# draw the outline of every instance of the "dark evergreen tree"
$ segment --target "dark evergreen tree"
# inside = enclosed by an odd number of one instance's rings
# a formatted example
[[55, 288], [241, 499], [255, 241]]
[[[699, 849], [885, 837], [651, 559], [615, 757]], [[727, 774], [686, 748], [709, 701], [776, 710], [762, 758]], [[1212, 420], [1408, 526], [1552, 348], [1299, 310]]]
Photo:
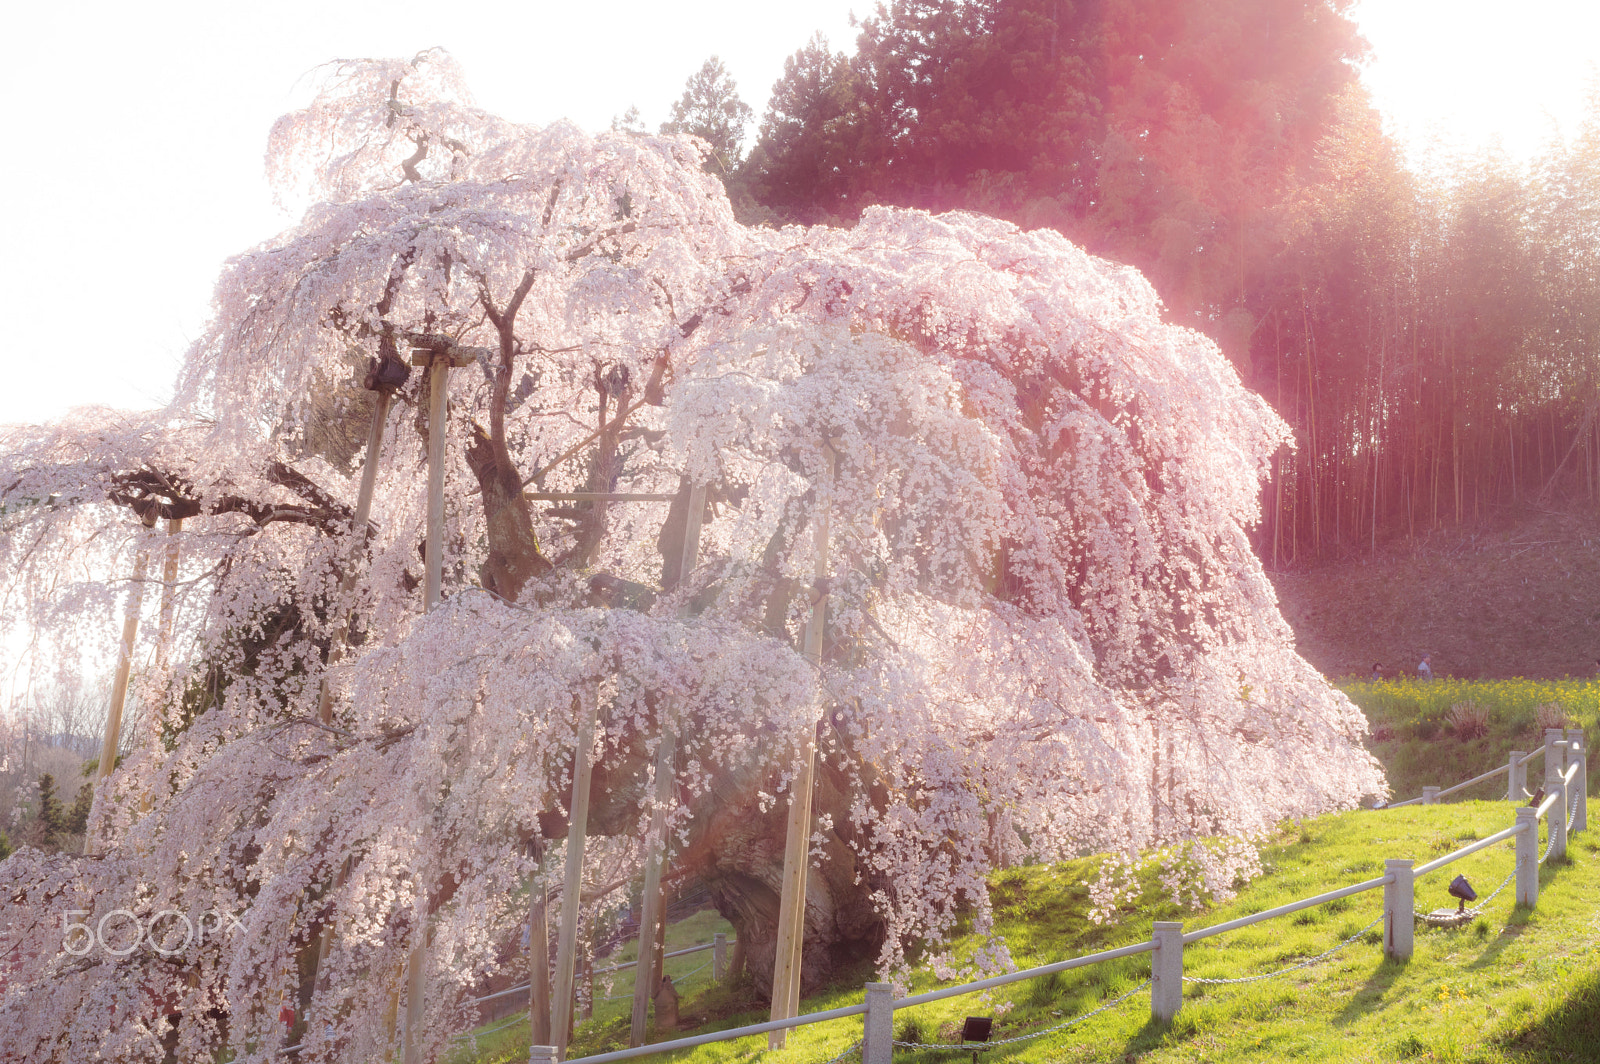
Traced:
[[66, 813], [56, 793], [56, 784], [52, 774], [46, 773], [40, 776], [38, 783], [40, 795], [40, 805], [37, 818], [40, 828], [42, 846], [47, 848], [55, 845], [66, 829]]
[[66, 815], [65, 824], [66, 833], [70, 835], [83, 835], [87, 833], [87, 821], [92, 810], [93, 792], [93, 784], [86, 782], [81, 785], [71, 808]]
[[659, 127], [662, 134], [687, 133], [701, 137], [709, 143], [711, 151], [706, 167], [722, 175], [732, 174], [740, 162], [745, 128], [753, 118], [753, 110], [739, 97], [735, 83], [718, 57], [712, 56], [689, 78], [682, 96], [672, 106], [670, 118]]

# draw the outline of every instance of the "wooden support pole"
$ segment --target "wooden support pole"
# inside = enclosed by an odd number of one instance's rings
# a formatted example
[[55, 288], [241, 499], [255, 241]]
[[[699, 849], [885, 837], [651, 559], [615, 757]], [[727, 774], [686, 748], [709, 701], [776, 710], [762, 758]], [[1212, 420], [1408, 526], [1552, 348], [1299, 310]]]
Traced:
[[[168, 518], [166, 522], [167, 540], [163, 565], [163, 576], [158, 625], [155, 666], [155, 672], [158, 677], [164, 675], [169, 661], [175, 623], [175, 591], [180, 555], [177, 536], [182, 530], [183, 518]], [[148, 813], [153, 805], [152, 795], [148, 791], [140, 797], [139, 810], [141, 815]], [[143, 730], [148, 734], [158, 733], [160, 720], [150, 719], [143, 722]]]
[[[341, 574], [339, 594], [341, 598], [355, 586], [361, 553], [366, 544], [377, 468], [390, 400], [388, 391], [374, 391], [374, 409], [370, 424], [362, 475], [352, 526], [352, 543]], [[330, 667], [341, 661], [347, 648], [350, 616], [347, 612], [340, 620], [330, 644], [328, 662]], [[314, 987], [330, 951], [334, 929], [331, 923], [321, 929], [310, 981]], [[326, 672], [319, 688], [318, 719], [325, 724], [332, 723], [332, 694]], [[342, 888], [351, 868], [351, 861], [347, 858], [335, 878], [333, 890]]]
[[[644, 885], [642, 889], [638, 963], [636, 968], [630, 1031], [630, 1048], [642, 1045], [645, 1037], [649, 1004], [662, 973], [656, 962], [655, 950], [645, 950], [662, 912], [661, 881], [666, 859], [666, 814], [674, 793], [676, 740], [675, 725], [670, 719], [671, 707], [664, 704], [662, 728], [656, 756], [654, 801], [646, 847]], [[693, 484], [690, 489], [679, 573], [679, 587], [684, 585], [697, 564], [706, 492], [705, 484]]]
[[563, 1057], [570, 1038], [570, 1023], [573, 1003], [576, 936], [581, 905], [581, 879], [583, 869], [592, 768], [590, 758], [598, 716], [599, 694], [597, 689], [593, 698], [579, 707], [579, 725], [574, 750], [572, 794], [569, 804], [569, 824], [560, 929], [558, 938], [555, 983], [552, 999], [552, 1042], [557, 1048], [558, 1057]]
[[[549, 967], [548, 893], [543, 884], [536, 884], [532, 892], [529, 923], [529, 964], [530, 986], [529, 1012], [531, 1041], [534, 1046], [551, 1044], [551, 994]], [[532, 843], [540, 874], [543, 874], [543, 841], [536, 837]]]
[[177, 580], [180, 557], [179, 543], [177, 537], [183, 526], [183, 518], [168, 518], [166, 524], [167, 539], [163, 569], [163, 578], [158, 627], [157, 660], [157, 672], [163, 671], [170, 656], [175, 620], [175, 585]]
[[[451, 360], [443, 357], [432, 359], [418, 353], [414, 358], [432, 362], [427, 462], [428, 472], [428, 506], [425, 554], [425, 611], [431, 612], [441, 597], [443, 549], [444, 470], [449, 367]], [[404, 1064], [421, 1064], [421, 1043], [427, 958], [427, 889], [419, 888], [419, 929], [406, 963], [406, 1001], [403, 1052]]]
[[444, 468], [449, 364], [441, 360], [433, 363], [431, 376], [428, 453], [428, 503], [426, 535], [425, 611], [431, 611], [441, 597], [443, 549]]
[[[148, 572], [149, 558], [148, 544], [142, 543], [136, 555], [134, 570], [119, 648], [118, 666], [115, 675], [100, 757], [96, 773], [97, 784], [110, 775], [114, 768], [119, 745], [122, 720], [130, 678], [132, 654], [136, 638], [145, 580]], [[92, 837], [86, 831], [83, 850], [84, 854], [93, 854]], [[153, 512], [142, 520], [146, 530], [154, 526], [155, 517]]]
[[[798, 1014], [803, 949], [806, 885], [812, 817], [812, 799], [816, 750], [814, 725], [808, 722], [798, 740], [798, 767], [791, 794], [777, 932], [771, 1007], [771, 1020], [791, 1019]], [[820, 667], [827, 598], [824, 582], [828, 574], [830, 516], [825, 493], [819, 493], [817, 518], [814, 530], [814, 599], [804, 635], [803, 652], [808, 660]], [[836, 474], [837, 456], [831, 440], [824, 444], [825, 481], [830, 487]], [[780, 1049], [786, 1044], [786, 1029], [769, 1033], [769, 1049]]]
[[[388, 392], [378, 390], [374, 395], [374, 406], [366, 448], [366, 454], [352, 527], [351, 545], [341, 576], [339, 593], [341, 598], [355, 586], [361, 553], [366, 546], [372, 501], [383, 436], [390, 400]], [[340, 620], [330, 644], [328, 663], [330, 667], [341, 661], [346, 650], [351, 617], [347, 612]], [[328, 725], [332, 721], [331, 690], [325, 674], [319, 692], [318, 719]], [[430, 464], [430, 501], [431, 497], [431, 468]], [[430, 435], [430, 460], [432, 455]]]

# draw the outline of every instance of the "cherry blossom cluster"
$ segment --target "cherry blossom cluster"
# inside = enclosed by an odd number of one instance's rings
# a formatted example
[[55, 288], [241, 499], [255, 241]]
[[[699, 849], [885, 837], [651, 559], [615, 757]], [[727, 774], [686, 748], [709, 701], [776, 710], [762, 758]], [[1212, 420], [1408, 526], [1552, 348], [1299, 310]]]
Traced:
[[[310, 1000], [302, 1061], [378, 1058], [394, 1047], [405, 956], [425, 940], [429, 1052], [471, 1019], [470, 996], [518, 960], [505, 951], [537, 897], [562, 883], [561, 847], [528, 845], [566, 823], [575, 753], [607, 773], [611, 802], [592, 825], [589, 912], [613, 899], [650, 823], [654, 750], [668, 727], [679, 741], [668, 841], [681, 846], [722, 779], [759, 776], [768, 806], [790, 800], [797, 739], [829, 719], [821, 755], [856, 785], [819, 837], [846, 830], [885, 930], [881, 969], [901, 978], [919, 941], [942, 974], [958, 971], [942, 950], [964, 909], [989, 930], [987, 875], [1000, 864], [1162, 846], [1215, 897], [1256, 869], [1247, 838], [1281, 819], [1346, 807], [1385, 789], [1358, 711], [1299, 657], [1247, 535], [1270, 458], [1289, 433], [1207, 339], [1165, 322], [1145, 280], [1064, 240], [976, 215], [870, 209], [852, 229], [741, 227], [694, 140], [517, 126], [472, 108], [449, 57], [433, 51], [408, 60], [338, 64], [315, 103], [273, 128], [268, 167], [286, 199], [310, 202], [299, 225], [230, 261], [218, 282], [213, 323], [187, 356], [173, 408], [149, 416], [87, 410], [58, 425], [9, 431], [0, 465], [0, 625], [34, 634], [33, 669], [107, 652], [143, 554], [136, 689], [151, 709], [123, 764], [96, 793], [93, 858], [21, 851], [0, 866], [7, 954], [0, 1041], [31, 1060], [199, 1058], [230, 1046], [239, 1061], [267, 1061], [288, 1044], [278, 1002]], [[695, 569], [663, 587], [665, 501], [593, 510], [534, 504], [524, 538], [550, 560], [521, 588], [488, 593], [480, 576], [508, 541], [494, 471], [507, 459], [527, 490], [671, 493], [706, 483], [710, 497]], [[450, 373], [447, 426], [428, 425], [423, 372], [398, 391], [382, 431], [370, 529], [351, 528], [360, 468], [317, 443], [370, 408], [351, 361], [445, 342], [475, 359]], [[73, 955], [59, 948], [62, 911], [240, 912], [242, 929], [181, 954]], [[426, 442], [445, 432], [444, 603], [423, 611]], [[820, 661], [801, 654], [801, 633], [818, 595], [829, 607]], [[1093, 892], [1102, 913], [1126, 901], [1126, 879], [1110, 874]], [[177, 545], [178, 579], [164, 582], [155, 560]], [[182, 532], [144, 522], [183, 504]], [[997, 940], [978, 957], [991, 970], [1011, 963]], [[597, 720], [591, 747], [574, 751], [587, 716]], [[627, 599], [597, 600], [601, 575]]]

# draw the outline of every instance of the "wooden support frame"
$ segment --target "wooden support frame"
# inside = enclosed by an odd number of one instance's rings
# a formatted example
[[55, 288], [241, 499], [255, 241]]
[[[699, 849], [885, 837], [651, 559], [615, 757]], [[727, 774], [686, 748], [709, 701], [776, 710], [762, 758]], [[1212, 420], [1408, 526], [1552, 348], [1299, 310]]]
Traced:
[[[529, 501], [577, 501], [600, 502], [672, 502], [678, 497], [673, 493], [628, 493], [606, 492], [523, 492], [523, 498]], [[701, 486], [702, 500], [703, 506], [703, 486]]]
[[582, 901], [581, 886], [587, 831], [587, 822], [592, 773], [590, 761], [599, 708], [599, 692], [597, 688], [591, 701], [580, 707], [579, 725], [575, 742], [564, 884], [552, 1006], [551, 1032], [558, 1057], [563, 1057], [570, 1037], [575, 975], [576, 938]]
[[[470, 364], [477, 358], [456, 351], [439, 354], [429, 351], [415, 350], [412, 359], [414, 365], [431, 365], [427, 460], [428, 476], [428, 506], [426, 540], [425, 612], [431, 612], [441, 598], [443, 558], [444, 459], [447, 432], [448, 382], [450, 367]], [[424, 1013], [425, 977], [428, 957], [427, 891], [423, 888], [419, 902], [417, 937], [406, 961], [406, 999], [403, 1051], [404, 1064], [421, 1064], [421, 1031]]]
[[[786, 835], [785, 856], [779, 911], [770, 1017], [774, 1021], [790, 1019], [798, 1014], [804, 934], [804, 925], [816, 751], [815, 728], [809, 722], [798, 739], [798, 767], [793, 785]], [[828, 573], [831, 522], [826, 496], [821, 495], [814, 537], [814, 577], [815, 597], [804, 634], [803, 653], [814, 665], [820, 666], [827, 600], [825, 583]], [[837, 452], [832, 438], [824, 443], [825, 477], [831, 487], [837, 472]], [[786, 1028], [769, 1033], [769, 1049], [782, 1049], [786, 1043]]]
[[[666, 813], [673, 796], [675, 782], [676, 722], [670, 718], [674, 707], [662, 705], [664, 717], [656, 755], [654, 801], [646, 847], [644, 884], [642, 890], [638, 963], [636, 967], [630, 1030], [630, 1048], [642, 1045], [645, 1037], [649, 1002], [662, 973], [655, 949], [645, 950], [665, 909], [661, 883], [667, 856], [666, 835]], [[681, 587], [697, 564], [707, 486], [697, 482], [690, 489], [679, 575]]]
[[[357, 561], [366, 544], [377, 469], [381, 455], [382, 440], [390, 404], [390, 395], [385, 391], [375, 391], [374, 396], [375, 403], [367, 440], [366, 455], [352, 527], [352, 545], [340, 582], [340, 597], [352, 590], [356, 581]], [[330, 645], [328, 663], [330, 667], [340, 662], [345, 654], [351, 618], [348, 613], [341, 618]], [[328, 679], [325, 674], [319, 690], [318, 718], [324, 725], [332, 722], [332, 698]]]
[[[96, 772], [96, 785], [105, 780], [113, 771], [120, 742], [121, 726], [130, 679], [132, 656], [136, 639], [145, 583], [148, 572], [150, 552], [148, 543], [142, 543], [136, 555], [130, 595], [125, 612], [117, 665], [104, 733], [101, 753]], [[82, 852], [87, 855], [94, 853], [91, 836], [86, 830]], [[145, 531], [154, 527], [156, 517], [153, 510], [142, 520]]]

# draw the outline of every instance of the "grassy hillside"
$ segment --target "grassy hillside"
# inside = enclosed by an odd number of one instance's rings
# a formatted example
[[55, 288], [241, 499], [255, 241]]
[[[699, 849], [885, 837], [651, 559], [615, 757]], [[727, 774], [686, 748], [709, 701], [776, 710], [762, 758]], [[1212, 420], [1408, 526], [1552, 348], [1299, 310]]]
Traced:
[[[1590, 725], [1590, 742], [1595, 738], [1593, 723], [1600, 714], [1600, 680], [1524, 680], [1463, 681], [1448, 679], [1423, 682], [1405, 678], [1378, 682], [1348, 681], [1339, 685], [1365, 713], [1371, 727], [1369, 747], [1384, 766], [1396, 801], [1419, 796], [1426, 785], [1449, 786], [1507, 762], [1510, 750], [1534, 751], [1543, 741], [1543, 728], [1560, 717], [1562, 726]], [[1464, 798], [1504, 796], [1507, 784], [1503, 775], [1475, 786]], [[1529, 789], [1536, 788], [1543, 776], [1542, 760], [1529, 764]], [[1591, 761], [1591, 781], [1600, 781], [1600, 757]]]
[[1600, 652], [1600, 527], [1593, 512], [1559, 514], [1535, 512], [1497, 526], [1464, 532], [1441, 533], [1413, 542], [1381, 547], [1375, 559], [1362, 556], [1312, 569], [1271, 573], [1285, 616], [1296, 634], [1301, 654], [1329, 677], [1366, 676], [1375, 662], [1410, 672], [1424, 652], [1432, 653], [1435, 674], [1473, 678], [1591, 676]]
[[[1194, 944], [1185, 952], [1187, 977], [1234, 978], [1271, 973], [1334, 950], [1326, 959], [1261, 981], [1231, 985], [1187, 984], [1183, 1011], [1169, 1029], [1149, 1021], [1148, 957], [1139, 956], [1015, 985], [989, 996], [960, 998], [897, 1013], [897, 1040], [951, 1044], [966, 1014], [995, 1016], [997, 1039], [1039, 1036], [985, 1052], [983, 1063], [1026, 1062], [1438, 1061], [1495, 1064], [1600, 1060], [1600, 811], [1594, 829], [1573, 839], [1569, 859], [1542, 867], [1540, 907], [1517, 911], [1509, 885], [1470, 926], [1452, 930], [1418, 927], [1415, 955], [1408, 964], [1385, 961], [1381, 947], [1379, 890]], [[1000, 929], [1021, 968], [1148, 939], [1152, 919], [1181, 919], [1189, 929], [1214, 924], [1380, 875], [1387, 857], [1410, 857], [1419, 864], [1513, 824], [1512, 806], [1500, 800], [1472, 801], [1435, 806], [1349, 812], [1282, 826], [1263, 848], [1265, 872], [1229, 903], [1197, 911], [1179, 910], [1147, 872], [1141, 894], [1108, 926], [1088, 922], [1088, 882], [1097, 874], [1100, 858], [1001, 872], [992, 882]], [[1600, 681], [1479, 683], [1402, 681], [1346, 686], [1374, 723], [1376, 752], [1389, 768], [1397, 797], [1412, 797], [1426, 784], [1448, 785], [1504, 762], [1507, 750], [1538, 745], [1537, 707], [1555, 704], [1595, 737]], [[762, 1036], [654, 1059], [710, 1064], [760, 1059], [776, 1064], [822, 1064], [847, 1049], [861, 1033], [859, 1020], [845, 1020], [795, 1031], [786, 1050], [768, 1056]], [[719, 987], [697, 982], [682, 998], [685, 1030], [725, 1029], [766, 1019], [762, 990], [745, 981]], [[1486, 897], [1512, 871], [1513, 847], [1505, 843], [1457, 862], [1418, 882], [1418, 909], [1452, 906], [1444, 888], [1460, 872]], [[626, 1019], [602, 1012], [574, 1038], [572, 1057], [625, 1046]], [[858, 1003], [872, 967], [865, 958], [834, 985], [802, 1002], [805, 1012]], [[527, 1059], [525, 1024], [482, 1041], [480, 1053], [459, 1058], [498, 1064]], [[1450, 707], [1463, 701], [1483, 705], [1486, 733], [1462, 735], [1448, 721]], [[896, 1064], [955, 1064], [968, 1060], [961, 1050], [897, 1050]], [[1126, 994], [1128, 999], [1066, 1030], [1040, 1034]], [[1482, 784], [1481, 796], [1503, 794], [1504, 782]], [[937, 985], [925, 974], [908, 988], [914, 992]], [[1598, 760], [1589, 791], [1600, 796]]]
[[[1474, 924], [1455, 930], [1418, 928], [1414, 958], [1405, 964], [1383, 960], [1380, 934], [1381, 890], [1190, 945], [1184, 971], [1191, 977], [1233, 978], [1276, 971], [1354, 939], [1330, 957], [1284, 975], [1244, 985], [1186, 985], [1183, 1011], [1169, 1029], [1150, 1023], [1147, 990], [1068, 1030], [992, 1049], [983, 1062], [1239, 1062], [1272, 1060], [1517, 1062], [1594, 1061], [1600, 1043], [1600, 834], [1575, 835], [1570, 859], [1542, 868], [1540, 906], [1533, 912], [1514, 910], [1509, 887]], [[1117, 924], [1097, 927], [1083, 919], [1096, 860], [1006, 871], [994, 883], [1001, 926], [1019, 966], [1032, 966], [1147, 938], [1151, 919], [1182, 919], [1189, 929], [1216, 923], [1381, 874], [1384, 858], [1403, 856], [1422, 862], [1510, 824], [1510, 807], [1503, 802], [1470, 802], [1429, 807], [1343, 813], [1288, 826], [1265, 848], [1267, 872], [1230, 903], [1197, 913], [1177, 910], [1151, 878]], [[1139, 987], [1148, 974], [1148, 958], [1134, 957], [1005, 988], [986, 1001], [976, 995], [897, 1012], [896, 1038], [905, 1041], [950, 1043], [966, 1014], [996, 1016], [996, 1039], [1037, 1033]], [[860, 1035], [860, 1021], [844, 1020], [797, 1030], [784, 1051], [768, 1055], [761, 1036], [661, 1058], [710, 1064], [761, 1059], [777, 1064], [821, 1064], [843, 1051]], [[1418, 908], [1449, 906], [1445, 884], [1460, 871], [1486, 896], [1512, 869], [1511, 847], [1502, 845], [1467, 858], [1419, 882]], [[685, 1001], [685, 1012], [716, 1015], [703, 1029], [720, 1029], [766, 1019], [753, 987], [715, 989]], [[859, 1002], [866, 966], [802, 1004], [807, 1012]], [[575, 1043], [573, 1055], [616, 1047], [620, 1034], [588, 1028]], [[966, 1061], [956, 1050], [896, 1051], [896, 1062]], [[479, 1058], [485, 1061], [526, 1060], [525, 1043]], [[913, 991], [935, 985], [919, 978]]]

